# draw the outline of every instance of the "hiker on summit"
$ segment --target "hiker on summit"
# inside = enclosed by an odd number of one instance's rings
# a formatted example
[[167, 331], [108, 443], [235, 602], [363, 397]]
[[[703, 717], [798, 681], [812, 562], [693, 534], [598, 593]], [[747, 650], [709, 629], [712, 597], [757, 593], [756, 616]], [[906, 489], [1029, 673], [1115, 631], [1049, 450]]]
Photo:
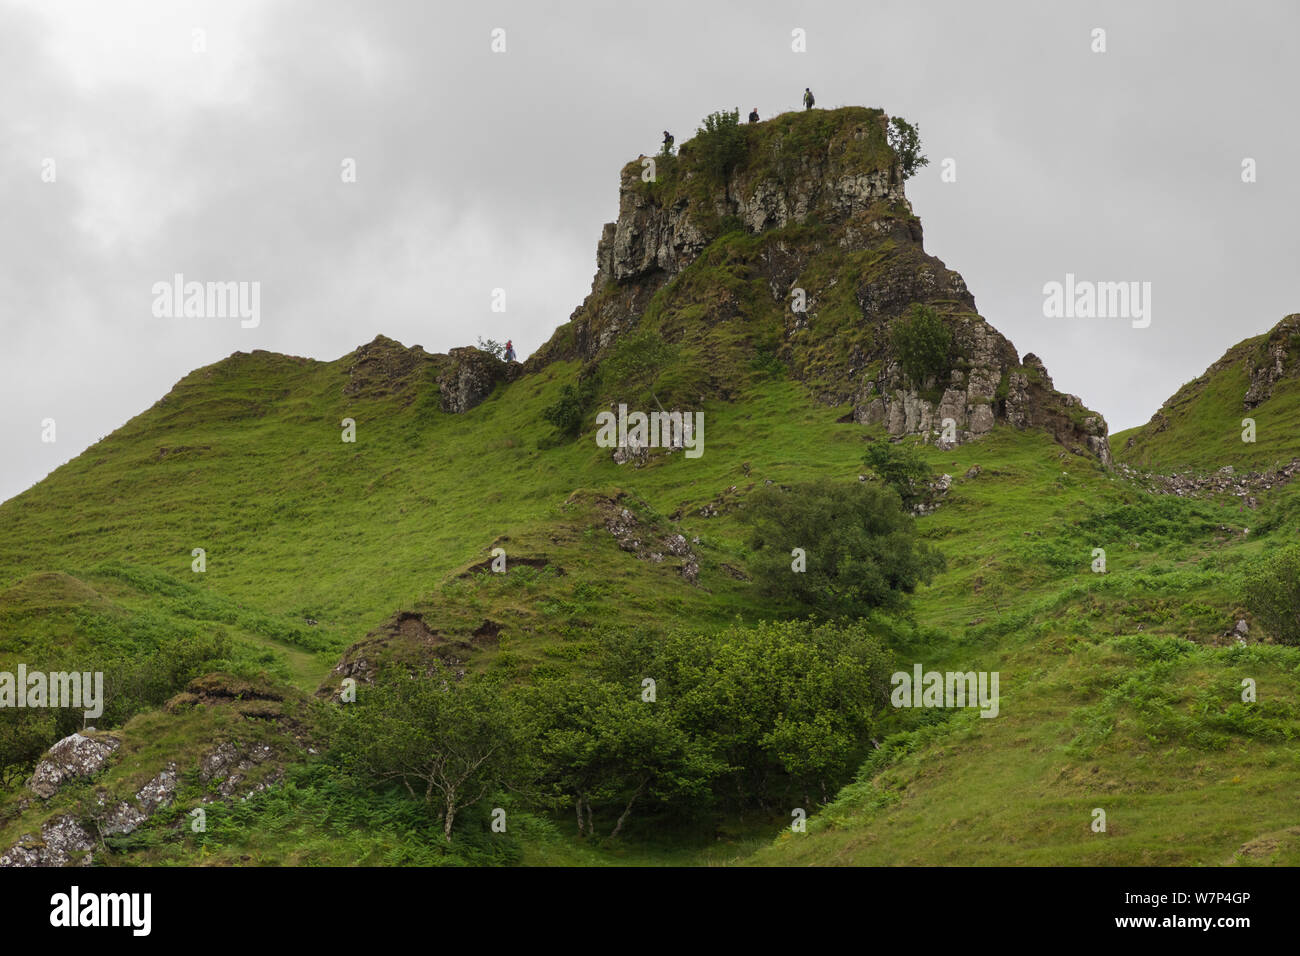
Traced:
[[508, 362], [512, 362], [516, 361], [516, 356], [511, 339], [506, 341], [504, 355], [504, 361]]
[[664, 131], [663, 150], [665, 155], [671, 155], [672, 148], [674, 143], [674, 137], [666, 130]]
[[759, 116], [756, 105], [749, 115], [748, 120], [751, 124], [759, 122]]
[[803, 101], [806, 110], [811, 110], [815, 103], [815, 99], [809, 88], [805, 88], [805, 92], [803, 97]]

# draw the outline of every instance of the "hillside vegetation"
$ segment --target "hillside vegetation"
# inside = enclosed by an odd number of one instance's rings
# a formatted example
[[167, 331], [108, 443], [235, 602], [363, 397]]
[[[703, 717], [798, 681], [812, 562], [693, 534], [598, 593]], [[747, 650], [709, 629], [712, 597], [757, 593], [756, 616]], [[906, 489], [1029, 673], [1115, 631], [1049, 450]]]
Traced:
[[[38, 798], [22, 783], [42, 750], [83, 725], [79, 714], [5, 713], [0, 849], [54, 839], [50, 821], [74, 821], [90, 838], [68, 858], [115, 864], [1282, 864], [1300, 861], [1300, 822], [1293, 795], [1300, 764], [1300, 648], [1279, 644], [1242, 601], [1259, 559], [1300, 531], [1296, 490], [1284, 480], [1256, 490], [1253, 505], [1214, 489], [1174, 496], [1108, 465], [1103, 423], [976, 315], [962, 278], [924, 254], [906, 200], [875, 196], [836, 212], [831, 192], [786, 221], [746, 218], [767, 181], [797, 183], [822, 159], [894, 185], [878, 110], [792, 114], [744, 131], [747, 151], [725, 178], [704, 182], [686, 147], [653, 189], [627, 188], [619, 221], [696, 207], [650, 265], [616, 276], [634, 257], [608, 227], [592, 296], [522, 370], [472, 355], [431, 356], [383, 337], [334, 362], [243, 352], [191, 373], [158, 403], [0, 509], [0, 669], [104, 669], [116, 691], [90, 738], [113, 750], [102, 769]], [[893, 511], [881, 526], [943, 559], [902, 575], [887, 565], [902, 546], [865, 562], [866, 534], [810, 589], [771, 587], [779, 527], [825, 529], [836, 514], [772, 508], [756, 530], [755, 509], [785, 489], [805, 489], [808, 501], [856, 500], [864, 521], [898, 501], [877, 448], [910, 449], [931, 478], [907, 490], [915, 520]], [[1164, 409], [1167, 425], [1112, 440], [1117, 457], [1146, 469], [1258, 467], [1300, 452], [1282, 436], [1291, 379], [1281, 375], [1258, 405], [1260, 446], [1233, 460], [1218, 432], [1249, 373], [1234, 359]], [[705, 454], [597, 447], [594, 414], [617, 403], [703, 412]], [[500, 772], [447, 823], [438, 783], [392, 770], [454, 731], [466, 747], [514, 740], [490, 759]], [[888, 675], [913, 668], [1000, 673], [1000, 712], [888, 706]], [[915, 304], [950, 331], [951, 368], [925, 360], [903, 373], [893, 342]], [[143, 823], [120, 828], [121, 810], [164, 783], [172, 797]], [[940, 411], [963, 415], [961, 443], [936, 442]], [[800, 316], [786, 302], [796, 279], [821, 304]], [[851, 587], [878, 567], [887, 588]], [[896, 409], [883, 419], [865, 412], [878, 400]]]

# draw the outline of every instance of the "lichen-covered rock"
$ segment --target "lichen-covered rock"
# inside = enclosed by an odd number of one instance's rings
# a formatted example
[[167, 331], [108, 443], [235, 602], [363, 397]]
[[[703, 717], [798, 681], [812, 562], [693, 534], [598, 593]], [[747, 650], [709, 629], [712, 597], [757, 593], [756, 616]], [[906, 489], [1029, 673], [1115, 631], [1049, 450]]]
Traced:
[[143, 786], [136, 795], [136, 800], [144, 812], [151, 815], [157, 809], [168, 806], [172, 801], [179, 781], [175, 763], [169, 763], [167, 767]]
[[102, 816], [99, 821], [99, 827], [102, 837], [131, 833], [148, 819], [148, 815], [141, 809], [126, 802], [119, 802]]
[[201, 758], [199, 766], [201, 781], [205, 783], [225, 777], [238, 758], [238, 751], [234, 744], [227, 741], [220, 744]]
[[120, 741], [112, 735], [85, 736], [75, 733], [57, 742], [41, 759], [27, 785], [38, 796], [49, 799], [65, 781], [75, 777], [88, 777], [98, 772], [120, 745]]
[[72, 816], [64, 814], [50, 819], [42, 825], [39, 838], [32, 834], [23, 835], [17, 844], [0, 855], [0, 867], [57, 867], [68, 866], [75, 860], [85, 867], [93, 863], [90, 851], [94, 849], [94, 843], [90, 835]]

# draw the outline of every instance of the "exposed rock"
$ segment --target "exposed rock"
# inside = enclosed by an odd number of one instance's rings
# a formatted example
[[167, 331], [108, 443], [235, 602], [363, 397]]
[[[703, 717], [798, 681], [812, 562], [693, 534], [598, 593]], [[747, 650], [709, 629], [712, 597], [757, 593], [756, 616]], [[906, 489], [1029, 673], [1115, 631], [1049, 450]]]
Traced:
[[136, 799], [142, 810], [149, 815], [159, 808], [168, 806], [172, 801], [179, 782], [175, 763], [169, 763], [167, 767], [156, 776], [144, 785], [136, 795]]
[[699, 571], [698, 558], [691, 549], [684, 535], [676, 532], [662, 532], [657, 527], [645, 527], [630, 509], [621, 506], [622, 495], [613, 500], [603, 499], [598, 503], [605, 515], [604, 522], [606, 528], [613, 536], [621, 549], [651, 563], [664, 563], [666, 553], [680, 559], [679, 569], [683, 579], [695, 584]]
[[55, 793], [63, 783], [74, 777], [88, 777], [98, 772], [120, 745], [120, 741], [112, 735], [101, 735], [93, 738], [74, 732], [50, 748], [37, 765], [27, 786], [39, 796], [47, 799]]
[[983, 472], [982, 471], [981, 467], [977, 464], [970, 467], [965, 474], [965, 479], [973, 479]]
[[482, 350], [474, 347], [463, 347], [449, 350], [447, 367], [436, 377], [441, 397], [441, 406], [444, 411], [457, 414], [466, 412], [479, 404], [491, 393], [498, 383], [511, 381], [518, 375], [521, 368], [518, 364], [505, 362]]
[[1269, 472], [1237, 472], [1229, 466], [1208, 474], [1186, 473], [1160, 474], [1140, 471], [1123, 464], [1118, 466], [1119, 473], [1135, 481], [1148, 492], [1186, 497], [1200, 497], [1208, 495], [1232, 495], [1239, 499], [1243, 508], [1258, 508], [1258, 494], [1289, 483], [1300, 473], [1300, 458], [1294, 458], [1286, 465]]
[[406, 402], [413, 400], [415, 391], [428, 364], [435, 361], [436, 357], [423, 352], [418, 346], [408, 349], [395, 340], [379, 335], [371, 342], [355, 349], [348, 371], [348, 380], [343, 389], [344, 396], [375, 398], [410, 392]]
[[222, 742], [213, 750], [203, 756], [199, 765], [201, 781], [205, 783], [225, 777], [238, 758], [238, 751], [231, 742]]
[[952, 476], [945, 473], [935, 480], [926, 483], [928, 491], [923, 499], [912, 506], [912, 512], [917, 516], [931, 513], [937, 509], [950, 489], [953, 481]]
[[[892, 435], [936, 435], [951, 418], [955, 443], [978, 439], [1002, 420], [1020, 428], [1043, 428], [1065, 447], [1111, 465], [1107, 423], [1074, 397], [1057, 393], [1042, 362], [1028, 354], [1022, 363], [1013, 345], [980, 317], [963, 277], [923, 250], [921, 228], [905, 196], [896, 158], [885, 144], [885, 116], [882, 111], [850, 108], [810, 117], [779, 116], [768, 134], [748, 133], [749, 151], [721, 183], [693, 158], [692, 143], [684, 143], [679, 158], [659, 163], [669, 182], [646, 185], [641, 162], [628, 163], [621, 175], [618, 220], [606, 225], [597, 247], [597, 265], [591, 293], [570, 319], [526, 364], [531, 371], [559, 359], [588, 362], [602, 358], [623, 333], [637, 326], [655, 296], [693, 263], [722, 232], [737, 227], [768, 240], [755, 245], [744, 266], [786, 314], [785, 336], [777, 355], [819, 400], [834, 405], [852, 403], [854, 421], [883, 425]], [[926, 383], [908, 382], [890, 343], [892, 325], [916, 303], [932, 306], [953, 332], [956, 361], [948, 373]], [[682, 295], [682, 310], [706, 310], [710, 324], [751, 319], [755, 305], [729, 288], [711, 286], [694, 299], [677, 284], [660, 304], [661, 326], [671, 341], [675, 296]], [[831, 267], [842, 255], [871, 251], [870, 265], [847, 272]], [[613, 451], [616, 463], [643, 463], [644, 449], [622, 448]], [[795, 311], [790, 295], [800, 288], [806, 308]], [[855, 282], [850, 300], [836, 286], [844, 280]], [[722, 398], [729, 384], [719, 380], [709, 386]], [[789, 234], [790, 228], [815, 223], [816, 229]], [[821, 319], [823, 309], [840, 309], [833, 320]], [[705, 183], [709, 188], [685, 189], [682, 182]]]
[[401, 404], [410, 405], [426, 386], [432, 374], [439, 391], [439, 403], [442, 410], [451, 413], [462, 413], [474, 407], [490, 394], [498, 383], [511, 381], [520, 374], [521, 368], [517, 363], [507, 363], [476, 347], [453, 348], [448, 354], [427, 353], [418, 345], [408, 349], [396, 341], [381, 335], [354, 351], [343, 392], [346, 396], [370, 399], [397, 396]]
[[99, 821], [100, 834], [104, 837], [131, 833], [148, 819], [148, 814], [126, 802], [120, 802], [103, 816]]
[[42, 824], [39, 840], [34, 834], [27, 834], [20, 838], [19, 842], [0, 856], [0, 867], [62, 867], [72, 864], [75, 854], [86, 853], [79, 861], [83, 866], [92, 864], [90, 851], [95, 846], [91, 836], [72, 816], [64, 814], [55, 817]]
[[1251, 410], [1269, 398], [1276, 383], [1284, 377], [1290, 353], [1300, 332], [1300, 313], [1284, 317], [1270, 332], [1258, 356], [1251, 361], [1249, 368], [1250, 384], [1243, 400], [1245, 410]]

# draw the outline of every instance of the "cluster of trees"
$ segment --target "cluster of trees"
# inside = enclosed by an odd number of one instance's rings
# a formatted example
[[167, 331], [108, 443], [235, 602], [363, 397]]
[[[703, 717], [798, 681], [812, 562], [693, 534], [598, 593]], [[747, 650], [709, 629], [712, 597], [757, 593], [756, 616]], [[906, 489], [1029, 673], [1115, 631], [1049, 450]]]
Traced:
[[785, 809], [825, 798], [844, 783], [867, 749], [879, 712], [887, 706], [891, 655], [863, 623], [841, 624], [792, 621], [731, 628], [718, 635], [682, 634], [665, 638], [629, 635], [600, 637], [586, 674], [543, 677], [523, 686], [507, 686], [486, 675], [457, 682], [401, 674], [364, 688], [355, 703], [340, 706], [331, 713], [332, 756], [353, 775], [374, 785], [396, 783], [438, 819], [449, 842], [460, 811], [509, 792], [528, 805], [555, 808], [567, 805], [576, 815], [580, 834], [618, 836], [634, 813], [690, 804], [694, 818], [702, 807]]

